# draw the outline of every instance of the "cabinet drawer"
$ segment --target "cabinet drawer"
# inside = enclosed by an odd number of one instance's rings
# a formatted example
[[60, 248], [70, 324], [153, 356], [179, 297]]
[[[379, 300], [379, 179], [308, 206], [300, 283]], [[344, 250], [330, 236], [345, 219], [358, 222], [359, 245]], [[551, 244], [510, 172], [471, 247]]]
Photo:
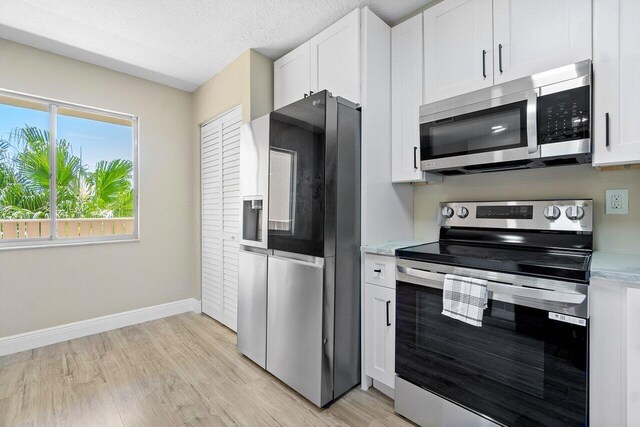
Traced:
[[379, 255], [365, 254], [364, 261], [364, 266], [365, 270], [364, 275], [364, 279], [366, 283], [374, 284], [390, 288], [395, 289], [395, 257]]

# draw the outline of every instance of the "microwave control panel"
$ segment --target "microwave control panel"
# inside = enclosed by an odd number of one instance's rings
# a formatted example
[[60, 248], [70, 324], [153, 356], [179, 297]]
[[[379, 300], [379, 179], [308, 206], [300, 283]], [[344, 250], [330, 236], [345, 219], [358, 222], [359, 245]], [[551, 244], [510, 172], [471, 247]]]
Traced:
[[540, 144], [546, 144], [573, 140], [586, 139], [590, 137], [590, 85], [538, 97], [538, 135]]

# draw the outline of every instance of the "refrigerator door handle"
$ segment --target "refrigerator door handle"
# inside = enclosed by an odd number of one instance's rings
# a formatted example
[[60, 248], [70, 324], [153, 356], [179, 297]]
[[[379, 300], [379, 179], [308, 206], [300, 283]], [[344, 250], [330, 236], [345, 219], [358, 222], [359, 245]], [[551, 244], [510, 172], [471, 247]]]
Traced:
[[281, 260], [314, 267], [323, 268], [324, 266], [324, 258], [303, 255], [283, 253], [279, 251], [274, 251], [274, 255], [271, 256], [275, 259], [279, 259]]

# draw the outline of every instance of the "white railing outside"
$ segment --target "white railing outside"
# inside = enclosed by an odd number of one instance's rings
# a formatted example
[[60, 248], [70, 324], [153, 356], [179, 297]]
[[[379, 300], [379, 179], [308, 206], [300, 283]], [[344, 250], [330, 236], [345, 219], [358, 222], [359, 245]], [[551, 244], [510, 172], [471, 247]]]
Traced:
[[[133, 218], [82, 218], [78, 219], [57, 219], [57, 237], [62, 238], [125, 235], [133, 233]], [[22, 219], [20, 220], [0, 220], [0, 240], [13, 239], [21, 239], [45, 237], [50, 237], [50, 219]]]

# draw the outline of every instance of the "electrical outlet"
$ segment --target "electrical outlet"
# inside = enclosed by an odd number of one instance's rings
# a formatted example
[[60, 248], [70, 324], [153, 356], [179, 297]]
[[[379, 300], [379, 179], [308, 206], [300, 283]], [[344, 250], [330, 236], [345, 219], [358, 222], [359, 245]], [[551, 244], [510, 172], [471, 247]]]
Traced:
[[606, 214], [628, 214], [628, 189], [621, 189], [619, 190], [606, 190]]
[[622, 207], [622, 198], [620, 194], [612, 194], [611, 199], [611, 209], [619, 211]]

